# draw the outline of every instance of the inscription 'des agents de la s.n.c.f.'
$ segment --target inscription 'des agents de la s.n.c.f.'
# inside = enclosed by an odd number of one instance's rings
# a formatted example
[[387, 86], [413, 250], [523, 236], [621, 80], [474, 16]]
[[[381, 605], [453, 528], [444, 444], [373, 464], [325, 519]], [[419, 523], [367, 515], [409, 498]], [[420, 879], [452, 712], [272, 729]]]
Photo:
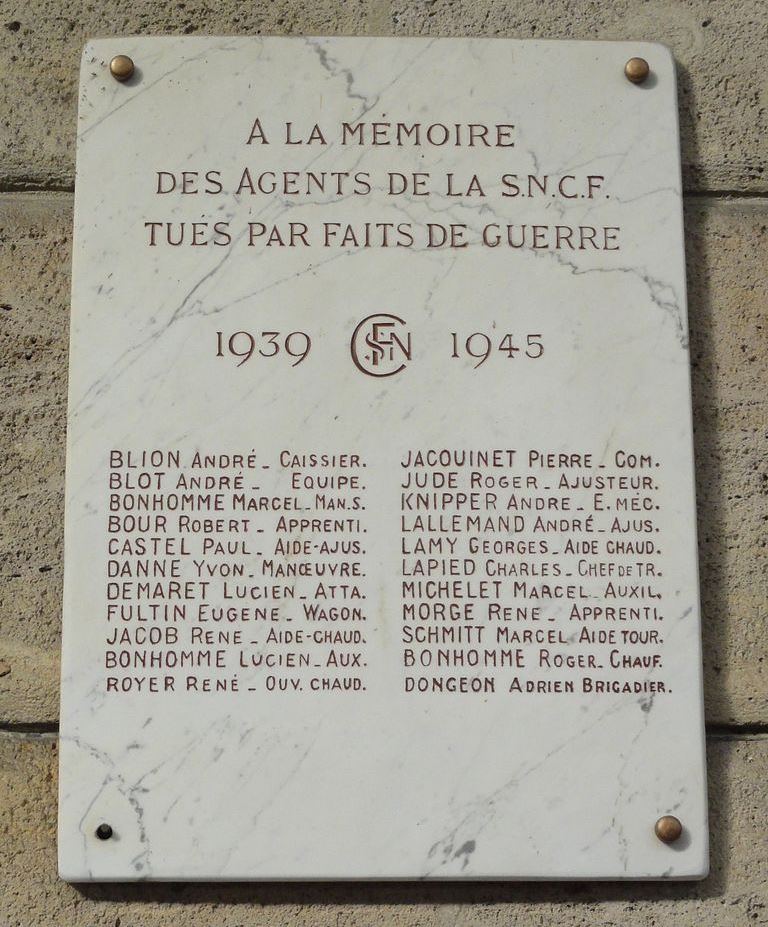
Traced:
[[[652, 44], [443, 39], [130, 38], [95, 40], [84, 49], [79, 118], [68, 445], [59, 840], [60, 871], [66, 879], [697, 878], [707, 873], [707, 843], [688, 349], [674, 68], [667, 50]], [[624, 67], [633, 55], [647, 60], [651, 72], [642, 84]]]

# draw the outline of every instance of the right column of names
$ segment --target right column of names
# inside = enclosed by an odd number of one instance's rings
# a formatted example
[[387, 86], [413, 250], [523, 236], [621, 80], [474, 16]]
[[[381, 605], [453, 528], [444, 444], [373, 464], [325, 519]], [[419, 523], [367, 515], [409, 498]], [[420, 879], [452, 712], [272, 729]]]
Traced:
[[412, 449], [401, 459], [400, 522], [402, 645], [405, 690], [412, 693], [605, 694], [635, 693], [648, 698], [671, 690], [665, 683], [662, 656], [665, 618], [661, 563], [663, 543], [660, 525], [660, 463], [648, 452], [620, 449], [610, 455], [526, 449]]

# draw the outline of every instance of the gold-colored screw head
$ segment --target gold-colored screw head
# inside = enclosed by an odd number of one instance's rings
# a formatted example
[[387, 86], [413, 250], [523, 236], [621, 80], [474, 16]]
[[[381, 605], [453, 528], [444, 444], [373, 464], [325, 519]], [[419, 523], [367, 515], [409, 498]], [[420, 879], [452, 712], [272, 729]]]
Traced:
[[110, 72], [115, 79], [122, 82], [127, 80], [133, 75], [135, 68], [133, 60], [129, 57], [125, 55], [116, 55], [110, 62]]
[[683, 829], [681, 821], [676, 817], [671, 815], [664, 815], [657, 820], [654, 830], [658, 839], [666, 843], [673, 843], [681, 836]]
[[624, 72], [627, 79], [631, 82], [637, 84], [643, 83], [647, 78], [650, 72], [650, 68], [648, 63], [645, 59], [638, 57], [633, 57], [626, 62]]

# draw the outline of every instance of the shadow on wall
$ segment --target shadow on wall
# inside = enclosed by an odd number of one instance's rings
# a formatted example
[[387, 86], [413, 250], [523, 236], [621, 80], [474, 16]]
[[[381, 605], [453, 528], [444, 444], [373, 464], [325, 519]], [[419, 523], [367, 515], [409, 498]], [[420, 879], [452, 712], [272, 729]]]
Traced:
[[728, 577], [726, 571], [728, 559], [724, 489], [725, 462], [720, 449], [722, 412], [716, 408], [714, 394], [717, 372], [715, 368], [714, 321], [715, 307], [710, 296], [709, 265], [707, 258], [707, 208], [693, 200], [686, 209], [685, 220], [693, 406], [694, 448], [695, 453], [703, 660], [707, 668], [705, 698], [706, 716], [733, 719], [733, 711], [727, 689], [722, 683], [721, 668], [728, 658], [730, 620], [726, 595]]
[[[149, 902], [161, 904], [300, 905], [516, 904], [561, 904], [615, 902], [648, 902], [666, 900], [703, 900], [724, 895], [730, 840], [728, 813], [729, 784], [728, 751], [717, 749], [717, 736], [711, 738], [708, 753], [711, 875], [702, 882], [475, 882], [192, 883], [131, 883], [78, 885], [78, 890], [90, 900], [113, 902]], [[721, 483], [713, 450], [717, 440], [715, 419], [703, 413], [694, 420], [698, 472], [704, 472], [703, 461], [707, 461], [706, 488], [702, 477], [698, 498], [700, 539], [707, 539], [701, 553], [704, 647], [705, 660], [716, 662], [728, 643], [721, 574], [717, 564], [723, 560]], [[688, 280], [690, 324], [695, 336], [692, 341], [694, 408], [706, 407], [708, 384], [713, 383], [712, 311], [706, 262], [701, 259], [704, 213], [697, 207], [686, 212], [686, 245], [689, 259]], [[679, 94], [687, 98], [686, 107], [694, 109], [693, 90], [686, 70], [678, 68]], [[682, 158], [684, 163], [698, 163], [694, 132], [690, 132]], [[709, 693], [710, 700], [722, 702], [725, 693]]]

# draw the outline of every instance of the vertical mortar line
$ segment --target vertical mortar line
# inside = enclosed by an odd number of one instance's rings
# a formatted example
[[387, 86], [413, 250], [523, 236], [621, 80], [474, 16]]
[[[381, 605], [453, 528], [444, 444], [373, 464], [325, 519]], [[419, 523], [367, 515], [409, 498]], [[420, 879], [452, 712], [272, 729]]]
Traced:
[[391, 0], [369, 0], [369, 9], [367, 19], [368, 33], [373, 36], [381, 36], [392, 35]]

